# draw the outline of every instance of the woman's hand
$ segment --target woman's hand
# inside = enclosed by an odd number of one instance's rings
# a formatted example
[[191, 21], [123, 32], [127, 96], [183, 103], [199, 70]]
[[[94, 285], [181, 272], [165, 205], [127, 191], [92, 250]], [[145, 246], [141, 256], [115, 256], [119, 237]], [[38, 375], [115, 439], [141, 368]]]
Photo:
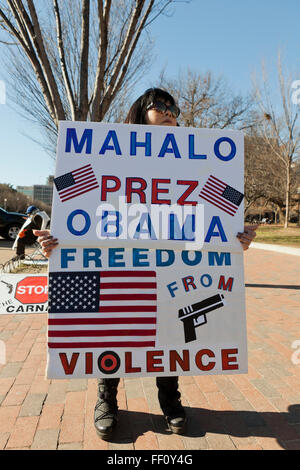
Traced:
[[255, 230], [258, 228], [259, 224], [255, 225], [245, 226], [244, 228], [244, 232], [242, 233], [238, 232], [237, 237], [242, 245], [244, 251], [248, 249], [251, 243], [256, 236], [256, 234]]
[[37, 241], [38, 241], [42, 248], [42, 253], [43, 253], [45, 257], [49, 258], [51, 254], [53, 249], [58, 245], [58, 240], [55, 238], [50, 234], [50, 230], [33, 230], [33, 234], [38, 237]]

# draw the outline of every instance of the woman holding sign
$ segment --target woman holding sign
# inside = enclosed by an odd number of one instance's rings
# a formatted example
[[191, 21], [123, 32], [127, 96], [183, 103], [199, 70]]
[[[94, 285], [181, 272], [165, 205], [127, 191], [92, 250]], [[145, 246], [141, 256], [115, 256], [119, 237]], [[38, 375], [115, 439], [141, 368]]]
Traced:
[[[167, 92], [157, 88], [152, 88], [148, 90], [133, 103], [126, 118], [125, 123], [135, 124], [173, 126], [177, 126], [177, 121], [180, 111], [175, 102], [174, 98]], [[120, 378], [101, 378], [98, 382], [98, 398], [95, 409], [94, 418], [95, 425], [98, 435], [104, 439], [108, 439], [112, 434], [114, 428], [117, 422], [117, 389]], [[156, 382], [158, 389], [158, 397], [161, 408], [171, 431], [178, 434], [184, 433], [186, 424], [186, 419], [185, 412], [180, 400], [180, 393], [178, 389], [178, 377], [173, 376], [169, 377], [157, 377]], [[58, 243], [57, 239], [53, 238], [49, 231], [35, 231], [35, 234], [39, 236], [38, 240], [42, 247], [44, 255], [49, 257], [53, 249]], [[244, 232], [237, 235], [242, 245], [244, 250], [246, 250], [255, 236], [255, 226], [245, 228]]]

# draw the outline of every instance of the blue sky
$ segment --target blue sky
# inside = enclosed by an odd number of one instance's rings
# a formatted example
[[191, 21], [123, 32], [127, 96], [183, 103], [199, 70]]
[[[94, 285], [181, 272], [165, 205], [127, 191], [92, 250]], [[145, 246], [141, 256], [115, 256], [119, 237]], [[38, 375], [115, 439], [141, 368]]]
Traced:
[[[262, 59], [264, 60], [271, 76], [275, 76], [278, 49], [281, 50], [286, 68], [293, 74], [295, 80], [300, 78], [300, 30], [299, 26], [300, 8], [300, 0], [192, 0], [191, 4], [177, 3], [173, 16], [169, 17], [161, 16], [151, 25], [151, 34], [155, 42], [155, 50], [156, 60], [148, 73], [136, 88], [136, 97], [153, 84], [161, 70], [165, 67], [167, 77], [174, 78], [180, 70], [184, 71], [188, 68], [198, 72], [212, 71], [215, 76], [223, 75], [235, 93], [247, 93], [251, 88], [251, 75], [255, 70], [259, 72]], [[0, 104], [1, 159], [0, 174], [0, 183], [10, 183], [16, 185], [44, 184], [48, 175], [54, 173], [55, 161], [40, 147], [24, 135], [29, 134], [38, 139], [40, 138], [38, 131], [32, 127], [32, 123], [20, 118], [17, 112], [12, 109], [12, 104], [7, 100], [6, 104]], [[0, 56], [5, 53], [5, 46], [0, 45]], [[0, 80], [4, 78], [0, 69]]]

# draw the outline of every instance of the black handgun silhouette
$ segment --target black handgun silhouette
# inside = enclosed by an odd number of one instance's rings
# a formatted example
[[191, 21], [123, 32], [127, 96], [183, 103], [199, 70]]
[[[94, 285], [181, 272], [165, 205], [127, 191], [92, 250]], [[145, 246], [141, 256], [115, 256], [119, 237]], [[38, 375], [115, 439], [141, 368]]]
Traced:
[[2, 280], [0, 281], [5, 284], [6, 284], [8, 288], [9, 294], [11, 293], [13, 289], [13, 285]]
[[184, 324], [184, 328], [185, 342], [187, 343], [196, 339], [196, 335], [195, 328], [204, 324], [207, 323], [206, 313], [224, 306], [224, 301], [223, 303], [224, 296], [221, 294], [217, 294], [204, 300], [180, 309], [178, 313], [178, 317]]

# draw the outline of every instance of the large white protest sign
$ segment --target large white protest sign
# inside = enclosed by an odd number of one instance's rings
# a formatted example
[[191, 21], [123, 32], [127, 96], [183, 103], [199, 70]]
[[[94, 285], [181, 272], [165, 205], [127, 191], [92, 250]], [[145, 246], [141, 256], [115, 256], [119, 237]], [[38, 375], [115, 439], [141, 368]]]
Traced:
[[[81, 377], [131, 377], [140, 376], [242, 373], [247, 371], [247, 351], [242, 248], [235, 235], [243, 229], [243, 136], [241, 132], [170, 127], [63, 122], [60, 126], [51, 232], [61, 242], [50, 258], [49, 281], [48, 378]], [[157, 217], [157, 209], [171, 209]]]
[[[219, 237], [214, 235], [217, 228], [225, 242], [225, 234], [242, 228], [243, 218], [243, 136], [241, 132], [159, 126], [61, 122], [58, 141], [54, 199], [55, 211], [51, 226], [53, 234], [64, 244], [78, 246], [94, 245], [123, 247], [144, 246], [156, 248], [169, 247], [199, 249], [203, 244], [219, 244]], [[239, 242], [233, 237], [227, 237], [226, 248], [238, 249]]]

